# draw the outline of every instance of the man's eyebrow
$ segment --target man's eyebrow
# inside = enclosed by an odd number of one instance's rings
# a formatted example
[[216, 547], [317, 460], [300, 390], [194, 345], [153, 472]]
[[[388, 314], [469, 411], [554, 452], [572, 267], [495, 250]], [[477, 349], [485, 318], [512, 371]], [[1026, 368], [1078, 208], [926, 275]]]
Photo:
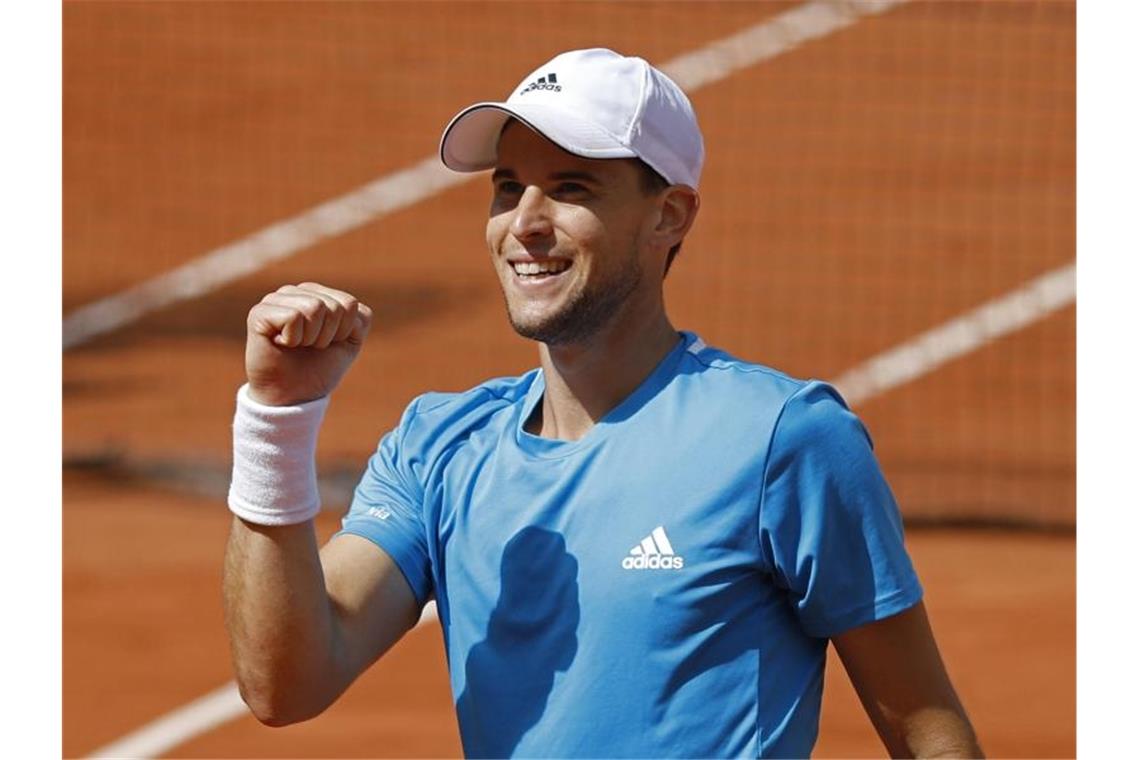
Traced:
[[582, 171], [564, 171], [551, 174], [549, 179], [563, 181], [582, 181], [595, 184], [599, 184], [599, 179], [594, 175], [588, 172]]
[[[581, 181], [595, 184], [599, 184], [600, 180], [593, 174], [583, 171], [562, 171], [553, 173], [547, 178], [552, 181]], [[498, 168], [493, 171], [491, 178], [492, 182], [496, 182], [502, 179], [517, 179], [517, 175], [514, 170], [507, 168]]]

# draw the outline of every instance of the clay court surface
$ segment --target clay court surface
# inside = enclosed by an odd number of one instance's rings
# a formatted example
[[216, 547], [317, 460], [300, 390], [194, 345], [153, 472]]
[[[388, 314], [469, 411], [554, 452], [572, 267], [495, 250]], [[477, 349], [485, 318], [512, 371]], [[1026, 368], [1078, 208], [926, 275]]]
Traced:
[[[830, 377], [1071, 261], [1074, 255], [1075, 13], [1072, 3], [904, 3], [709, 84], [692, 94], [708, 147], [701, 215], [666, 285], [675, 323], [736, 354], [802, 376]], [[64, 5], [64, 314], [154, 277], [275, 222], [433, 155], [441, 126], [462, 105], [500, 96], [530, 68], [562, 49], [599, 44], [662, 62], [784, 13], [795, 3], [526, 3], [69, 3]], [[329, 536], [365, 458], [412, 397], [426, 390], [455, 390], [533, 366], [534, 348], [510, 333], [481, 242], [488, 183], [481, 176], [304, 249], [212, 292], [154, 312], [64, 353], [64, 755], [83, 757], [231, 679], [221, 615], [221, 560], [229, 518], [224, 502], [233, 393], [242, 381], [244, 314], [261, 295], [283, 283], [314, 280], [352, 291], [377, 310], [376, 327], [357, 365], [337, 392], [319, 443], [327, 506], [318, 530]], [[910, 526], [908, 539], [948, 667], [990, 756], [1063, 757], [1075, 755], [1075, 309], [1070, 305], [858, 405]], [[268, 730], [246, 715], [188, 740], [165, 753], [177, 757], [448, 756], [459, 752], [438, 625], [415, 630], [323, 717], [296, 727]], [[882, 756], [882, 750], [838, 665], [830, 669], [817, 756]]]

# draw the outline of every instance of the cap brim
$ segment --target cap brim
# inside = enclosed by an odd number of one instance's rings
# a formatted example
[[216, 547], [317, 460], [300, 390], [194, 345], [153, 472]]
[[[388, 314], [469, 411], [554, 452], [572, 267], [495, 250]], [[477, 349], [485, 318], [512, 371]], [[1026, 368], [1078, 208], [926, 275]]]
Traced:
[[483, 102], [468, 107], [455, 116], [444, 130], [440, 145], [440, 158], [447, 167], [460, 172], [472, 172], [492, 168], [497, 164], [498, 140], [503, 127], [510, 118], [515, 118], [568, 152], [587, 158], [629, 158], [637, 155], [614, 135], [571, 113], [542, 104], [528, 104], [493, 102]]

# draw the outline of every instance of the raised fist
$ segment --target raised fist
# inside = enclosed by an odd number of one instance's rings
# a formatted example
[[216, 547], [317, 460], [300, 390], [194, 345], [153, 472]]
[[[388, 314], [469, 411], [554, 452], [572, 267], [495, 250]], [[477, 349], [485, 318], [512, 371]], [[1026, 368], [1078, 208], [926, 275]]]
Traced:
[[371, 325], [372, 310], [350, 294], [314, 283], [307, 283], [287, 285], [267, 295], [250, 310], [247, 320], [246, 369], [252, 399], [266, 405], [291, 405], [313, 400], [331, 394], [359, 352]]

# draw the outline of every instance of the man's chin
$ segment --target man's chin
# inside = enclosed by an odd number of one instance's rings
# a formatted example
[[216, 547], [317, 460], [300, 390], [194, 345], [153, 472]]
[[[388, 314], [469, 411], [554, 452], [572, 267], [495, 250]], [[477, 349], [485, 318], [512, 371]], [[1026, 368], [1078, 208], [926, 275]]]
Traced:
[[544, 315], [520, 315], [508, 309], [508, 317], [512, 327], [519, 336], [549, 345], [560, 345], [577, 342], [587, 337], [590, 331], [589, 326], [576, 317], [572, 310], [566, 310]]
[[548, 319], [542, 320], [517, 318], [513, 315], [508, 315], [512, 327], [518, 335], [524, 338], [552, 345], [566, 342], [563, 337], [565, 326], [559, 324], [557, 320]]
[[615, 281], [613, 285], [599, 292], [591, 291], [580, 291], [572, 294], [558, 303], [547, 303], [548, 309], [530, 308], [540, 306], [534, 302], [514, 305], [524, 308], [513, 308], [509, 297], [507, 301], [508, 317], [514, 329], [520, 336], [552, 346], [582, 343], [595, 335], [614, 319], [620, 312], [623, 304], [636, 287], [640, 272], [635, 270], [632, 275]]

